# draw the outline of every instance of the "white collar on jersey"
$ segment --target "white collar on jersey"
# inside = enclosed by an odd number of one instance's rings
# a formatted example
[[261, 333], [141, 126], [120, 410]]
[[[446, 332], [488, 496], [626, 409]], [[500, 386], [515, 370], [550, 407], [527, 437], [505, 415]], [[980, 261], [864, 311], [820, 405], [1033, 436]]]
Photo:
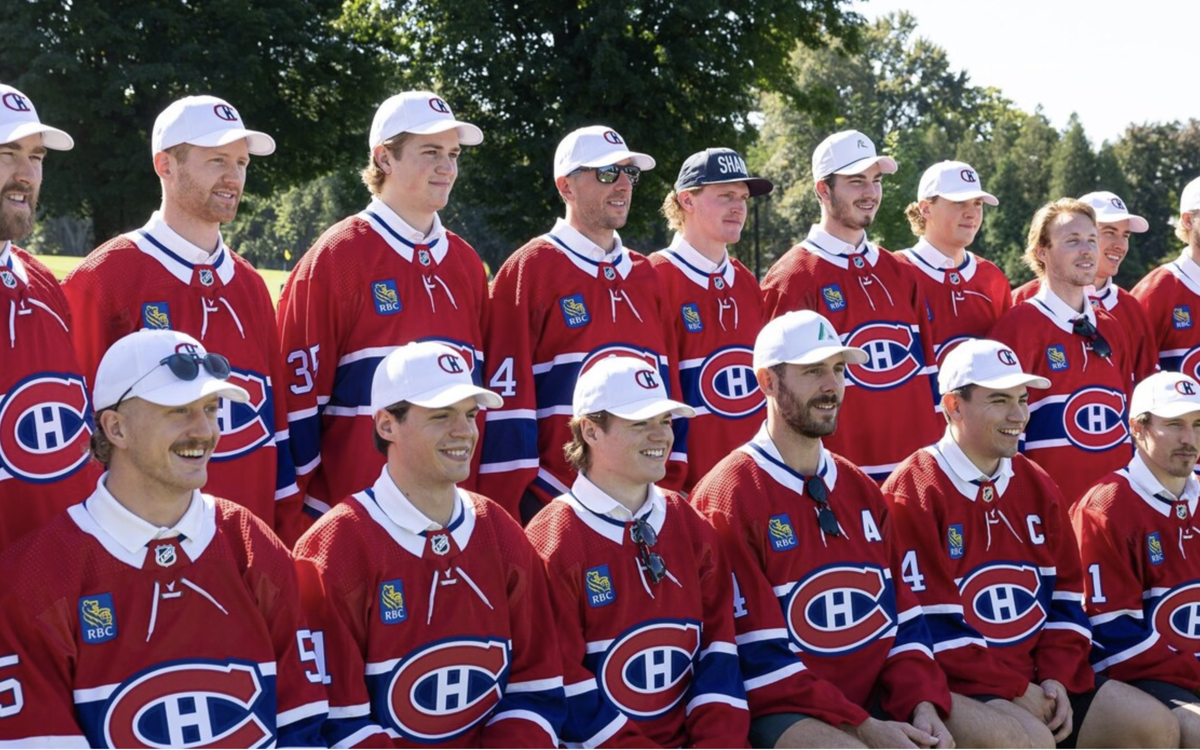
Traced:
[[[943, 472], [961, 494], [973, 502], [977, 497], [979, 486], [975, 482], [984, 478], [983, 474], [966, 455], [953, 438], [948, 426], [943, 436], [937, 443], [923, 449], [933, 457]], [[998, 496], [1002, 497], [1014, 475], [1011, 458], [1001, 458], [998, 470], [993, 476], [986, 478], [994, 482]]]
[[676, 233], [670, 246], [659, 252], [689, 279], [704, 289], [709, 289], [710, 275], [715, 274], [722, 276], [727, 287], [732, 289], [736, 275], [736, 271], [726, 252], [719, 263], [715, 263], [704, 256], [687, 242], [680, 233]]
[[912, 261], [914, 266], [936, 281], [941, 282], [945, 280], [945, 270], [957, 270], [965, 281], [971, 280], [978, 268], [976, 257], [969, 251], [965, 251], [964, 262], [956, 268], [951, 259], [927, 241], [926, 237], [921, 237], [914, 246], [901, 252]]
[[148, 550], [148, 545], [155, 540], [184, 536], [180, 546], [193, 562], [199, 558], [216, 534], [215, 503], [211, 496], [194, 491], [188, 508], [178, 522], [170, 528], [155, 526], [127, 509], [108, 491], [105, 483], [108, 476], [107, 472], [100, 477], [95, 490], [84, 502], [73, 506], [69, 510], [70, 516], [82, 531], [91, 535], [115, 558], [135, 568], [142, 569]]
[[374, 197], [368, 207], [358, 214], [359, 218], [367, 222], [376, 233], [396, 252], [407, 262], [412, 262], [414, 255], [414, 244], [426, 244], [435, 263], [440, 264], [447, 254], [449, 244], [439, 215], [435, 212], [432, 228], [428, 234], [424, 234], [407, 223], [378, 197]]
[[28, 285], [29, 281], [27, 272], [23, 263], [19, 257], [12, 250], [12, 245], [11, 241], [5, 241], [2, 249], [0, 249], [0, 267], [9, 267], [13, 272], [24, 284]]
[[607, 494], [580, 473], [576, 478], [569, 493], [561, 495], [555, 500], [567, 503], [581, 520], [592, 530], [619, 545], [624, 542], [626, 524], [637, 518], [645, 518], [656, 532], [661, 531], [665, 519], [666, 503], [660, 489], [654, 484], [649, 484], [647, 501], [634, 513]]
[[1027, 301], [1032, 304], [1058, 327], [1065, 332], [1073, 333], [1073, 321], [1082, 314], [1094, 326], [1098, 323], [1094, 309], [1088, 300], [1087, 289], [1084, 295], [1084, 309], [1082, 313], [1076, 311], [1050, 290], [1049, 285], [1043, 282], [1039, 286], [1037, 293]]
[[455, 488], [455, 503], [449, 525], [444, 527], [430, 519], [413, 505], [391, 478], [385, 465], [370, 491], [359, 493], [354, 496], [367, 510], [374, 520], [382, 526], [397, 543], [412, 554], [420, 558], [423, 554], [426, 544], [425, 532], [437, 531], [447, 528], [460, 550], [465, 550], [475, 524], [474, 505], [467, 501], [459, 490]]
[[[806, 478], [787, 465], [770, 436], [765, 421], [754, 437], [738, 449], [752, 458], [759, 467], [779, 483], [803, 496], [805, 494], [804, 485]], [[821, 443], [817, 472], [824, 480], [827, 488], [831, 494], [835, 488], [838, 477], [837, 466], [831, 455]]]
[[223, 284], [229, 284], [235, 275], [235, 265], [227, 247], [219, 235], [217, 249], [211, 254], [183, 238], [167, 225], [160, 212], [156, 210], [141, 229], [124, 234], [124, 238], [135, 244], [141, 251], [158, 262], [169, 272], [184, 284], [191, 284], [195, 265], [211, 265]]
[[613, 266], [624, 280], [632, 270], [632, 260], [619, 235], [614, 231], [614, 248], [609, 253], [605, 251], [573, 227], [564, 218], [558, 218], [552, 230], [542, 237], [557, 247], [573, 264], [593, 277], [599, 277], [599, 263], [607, 263]]
[[1085, 293], [1094, 301], [1099, 302], [1106, 310], [1110, 311], [1117, 306], [1119, 299], [1118, 291], [1119, 289], [1114, 282], [1112, 276], [1106, 280], [1105, 284], [1099, 287], [1092, 287], [1085, 289]]
[[[1161, 515], [1170, 518], [1173, 509], [1171, 503], [1162, 500], [1166, 497], [1175, 498], [1173, 494], [1164, 487], [1153, 474], [1145, 463], [1139, 451], [1135, 451], [1135, 455], [1129, 464], [1118, 472], [1127, 479], [1131, 487], [1147, 504]], [[1181, 499], [1187, 502], [1190, 513], [1194, 514], [1200, 499], [1200, 483], [1194, 475], [1187, 477]]]
[[865, 231], [861, 242], [856, 246], [851, 245], [827, 233], [819, 225], [813, 224], [806, 238], [801, 244], [824, 259], [844, 269], [849, 267], [848, 256], [859, 253], [865, 253], [864, 257], [870, 266], [874, 266], [878, 261], [880, 254], [879, 250], [871, 243], [867, 239]]
[[1200, 267], [1191, 259], [1189, 248], [1184, 246], [1178, 259], [1167, 265], [1168, 270], [1179, 279], [1194, 293], [1200, 295]]

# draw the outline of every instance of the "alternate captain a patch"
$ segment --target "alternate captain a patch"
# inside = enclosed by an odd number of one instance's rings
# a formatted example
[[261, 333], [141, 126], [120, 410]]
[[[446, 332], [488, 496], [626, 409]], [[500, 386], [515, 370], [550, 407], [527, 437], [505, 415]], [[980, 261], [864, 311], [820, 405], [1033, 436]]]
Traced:
[[169, 313], [169, 304], [165, 301], [147, 302], [142, 304], [141, 310], [142, 324], [144, 329], [161, 330], [167, 330], [171, 328], [171, 323]]

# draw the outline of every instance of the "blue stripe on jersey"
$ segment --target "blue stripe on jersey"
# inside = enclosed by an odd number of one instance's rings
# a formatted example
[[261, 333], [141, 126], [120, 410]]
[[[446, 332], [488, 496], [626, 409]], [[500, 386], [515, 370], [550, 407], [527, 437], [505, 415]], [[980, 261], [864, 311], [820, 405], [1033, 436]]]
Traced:
[[313, 463], [320, 455], [320, 415], [315, 413], [308, 416], [289, 422], [289, 445], [293, 467], [306, 467]]
[[686, 461], [687, 449], [687, 444], [690, 420], [686, 418], [675, 417], [672, 421], [672, 428], [674, 440], [671, 453], [677, 456], [682, 456]]
[[670, 393], [669, 369], [662, 364], [662, 357], [657, 353], [643, 347], [614, 343], [594, 350], [580, 361], [554, 363], [548, 370], [534, 376], [537, 405], [538, 410], [564, 407], [569, 411], [572, 404], [575, 385], [584, 363], [599, 354], [603, 356], [604, 350], [612, 349], [614, 355], [627, 356], [634, 356], [634, 352], [643, 352], [643, 356], [638, 358], [649, 361], [653, 360], [670, 398], [675, 396]]
[[[1149, 646], [1149, 642], [1154, 636], [1153, 630], [1145, 620], [1126, 614], [1093, 626], [1094, 637], [1090, 653], [1090, 662], [1099, 669], [1123, 661], [1139, 653]], [[1161, 597], [1155, 597], [1145, 602], [1145, 612], [1152, 612]]]
[[[338, 365], [328, 406], [364, 408], [370, 405], [371, 387], [375, 371], [384, 357], [380, 356], [373, 356]], [[482, 364], [478, 363], [472, 371], [472, 379], [476, 386], [482, 386]]]
[[361, 716], [351, 717], [338, 717], [330, 716], [323, 726], [321, 733], [328, 747], [351, 746], [339, 744], [359, 733], [366, 731], [373, 727], [377, 731], [382, 729], [369, 714]]
[[969, 639], [981, 645], [984, 640], [980, 633], [970, 626], [966, 621], [962, 613], [946, 613], [925, 611], [924, 617], [935, 650], [943, 647], [943, 644], [949, 644]]
[[277, 479], [276, 488], [277, 492], [287, 489], [296, 483], [296, 473], [291, 452], [291, 442], [289, 429], [289, 438], [277, 439], [276, 446]]
[[496, 464], [503, 464], [515, 461], [538, 458], [537, 441], [537, 421], [533, 418], [508, 418], [487, 421], [481, 456], [481, 465]]
[[[1073, 399], [1042, 404], [1032, 411], [1025, 433], [1026, 444], [1060, 440], [1069, 442], [1085, 450], [1096, 452], [1110, 450], [1118, 445], [1129, 443], [1127, 424], [1127, 408], [1116, 409], [1119, 398], [1114, 392], [1108, 399], [1092, 400], [1086, 404], [1074, 404], [1070, 406], [1071, 415], [1066, 414]], [[1068, 427], [1067, 420], [1068, 415], [1072, 423]]]
[[[765, 635], [761, 633], [747, 633], [740, 637], [744, 640], [737, 647], [741, 674], [746, 684], [751, 686], [747, 692], [771, 686], [785, 679], [803, 666], [801, 658], [790, 649], [785, 631], [781, 630], [776, 637], [764, 637], [757, 640], [745, 640], [747, 637]], [[774, 674], [779, 674], [777, 678], [767, 677]]]
[[[1082, 599], [1066, 599], [1056, 598], [1051, 601], [1048, 623], [1068, 624], [1090, 635], [1091, 629], [1089, 622], [1083, 610]], [[1043, 576], [1043, 581], [1052, 586], [1057, 576]]]
[[709, 695], [723, 696], [731, 701], [745, 704], [746, 696], [736, 653], [711, 650], [699, 660], [700, 661], [693, 678], [693, 682], [685, 701], [685, 705], [698, 697]]
[[621, 716], [620, 711], [603, 697], [593, 680], [589, 688], [566, 698], [566, 711], [564, 720], [561, 725], [561, 738], [562, 742], [578, 746], [587, 743], [590, 747], [595, 745], [588, 742]]

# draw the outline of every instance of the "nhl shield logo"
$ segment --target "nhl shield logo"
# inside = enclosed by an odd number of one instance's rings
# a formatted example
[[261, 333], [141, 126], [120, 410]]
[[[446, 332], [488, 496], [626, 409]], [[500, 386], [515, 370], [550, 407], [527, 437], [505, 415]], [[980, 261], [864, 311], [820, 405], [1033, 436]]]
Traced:
[[961, 278], [957, 272], [951, 271], [948, 275], [949, 280], [951, 284], [955, 285], [959, 285], [961, 282]]
[[717, 290], [724, 290], [725, 286], [725, 282], [723, 278], [717, 277], [714, 281], [714, 285]]
[[862, 270], [865, 266], [865, 262], [860, 255], [852, 256], [852, 261], [855, 267]]
[[214, 282], [214, 278], [212, 270], [207, 268], [199, 270], [199, 279], [202, 284], [207, 287], [212, 286]]
[[418, 252], [418, 260], [421, 265], [426, 266], [431, 265], [432, 260], [429, 251], [426, 249], [420, 249]]
[[606, 280], [610, 281], [614, 281], [617, 275], [615, 270], [612, 266], [605, 265], [603, 268], [603, 274]]
[[443, 556], [449, 553], [450, 549], [450, 543], [448, 535], [444, 534], [438, 534], [431, 537], [430, 542], [431, 550], [439, 556]]
[[2, 282], [4, 286], [10, 289], [15, 289], [17, 285], [16, 275], [7, 269], [0, 269], [0, 282]]
[[161, 544], [154, 547], [155, 560], [158, 565], [162, 567], [171, 567], [177, 560], [177, 554], [175, 546], [170, 544]]
[[989, 503], [994, 501], [995, 497], [994, 493], [994, 489], [991, 485], [987, 485], [982, 488], [982, 498], [985, 502]]
[[1188, 516], [1188, 509], [1186, 503], [1177, 503], [1175, 507], [1175, 514], [1178, 519], [1182, 520], [1186, 520]]

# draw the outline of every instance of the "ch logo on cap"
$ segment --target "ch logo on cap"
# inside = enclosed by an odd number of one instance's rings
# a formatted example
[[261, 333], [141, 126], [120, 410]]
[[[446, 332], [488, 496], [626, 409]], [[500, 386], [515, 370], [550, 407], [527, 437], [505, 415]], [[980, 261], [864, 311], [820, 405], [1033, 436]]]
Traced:
[[1192, 382], [1184, 380], [1181, 380], [1175, 383], [1175, 390], [1179, 393], [1186, 396], [1192, 396], [1196, 395], [1196, 389]]
[[639, 386], [649, 390], [655, 389], [659, 387], [659, 381], [656, 373], [650, 370], [640, 370], [635, 373], [635, 380]]
[[1010, 349], [1000, 349], [997, 353], [998, 358], [1005, 366], [1016, 366], [1018, 363], [1016, 356]]
[[960, 176], [963, 181], [969, 183], [977, 183], [977, 177], [974, 171], [969, 169], [964, 169], [960, 171]]
[[1126, 210], [1126, 206], [1121, 199], [1117, 197], [1109, 199], [1113, 206], [1119, 210], [1124, 211]]
[[436, 97], [432, 97], [429, 101], [430, 108], [441, 114], [450, 114], [451, 110], [443, 99]]
[[213, 110], [217, 117], [228, 122], [235, 122], [239, 119], [236, 111], [229, 104], [221, 103], [223, 104], [214, 105]]
[[194, 344], [184, 342], [175, 347], [175, 353], [186, 353], [195, 357], [203, 356], [199, 347]]
[[30, 112], [31, 108], [26, 98], [22, 95], [10, 92], [5, 94], [0, 100], [9, 109], [20, 112]]
[[451, 354], [442, 354], [437, 360], [440, 368], [447, 373], [458, 374], [464, 372], [463, 364], [461, 359], [455, 355]]
[[604, 140], [613, 145], [623, 145], [624, 142], [620, 135], [614, 131], [610, 130], [604, 132], [603, 136]]

